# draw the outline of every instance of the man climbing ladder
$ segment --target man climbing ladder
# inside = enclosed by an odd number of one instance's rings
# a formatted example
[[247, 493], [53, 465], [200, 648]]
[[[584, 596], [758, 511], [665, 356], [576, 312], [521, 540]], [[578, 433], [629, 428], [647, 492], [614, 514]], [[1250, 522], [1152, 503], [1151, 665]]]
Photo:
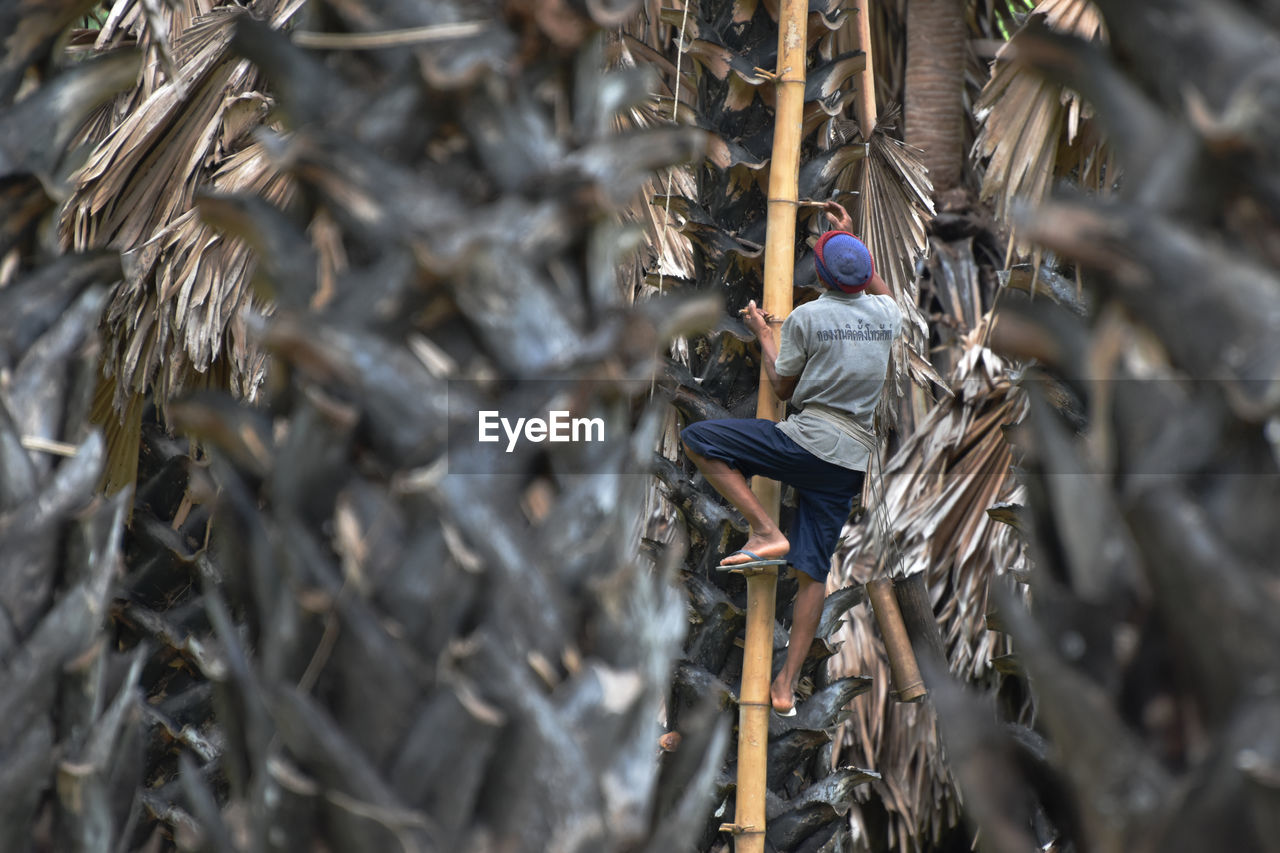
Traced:
[[[859, 495], [875, 444], [872, 421], [886, 375], [891, 343], [901, 329], [901, 315], [865, 246], [850, 231], [852, 223], [847, 211], [836, 202], [827, 202], [826, 213], [837, 229], [823, 235], [815, 247], [815, 268], [825, 291], [820, 297], [795, 309], [781, 326], [780, 345], [774, 338], [770, 317], [750, 302], [743, 315], [747, 326], [760, 342], [764, 367], [775, 394], [798, 410], [778, 424], [765, 419], [708, 420], [688, 426], [681, 434], [686, 452], [707, 480], [748, 520], [751, 534], [741, 550], [725, 558], [722, 567], [748, 567], [755, 562], [786, 558], [798, 582], [786, 662], [770, 687], [773, 710], [787, 716], [795, 713], [795, 686], [821, 616], [831, 558], [855, 497]], [[747, 478], [758, 474], [794, 487], [797, 505], [789, 538], [783, 534], [748, 486]]]

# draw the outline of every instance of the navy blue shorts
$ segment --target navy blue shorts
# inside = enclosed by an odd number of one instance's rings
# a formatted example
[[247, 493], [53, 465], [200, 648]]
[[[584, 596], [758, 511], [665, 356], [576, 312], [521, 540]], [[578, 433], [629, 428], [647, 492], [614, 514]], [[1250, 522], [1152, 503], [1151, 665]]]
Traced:
[[788, 536], [791, 546], [787, 559], [793, 567], [820, 582], [826, 579], [843, 524], [847, 519], [854, 500], [861, 492], [864, 474], [818, 458], [781, 431], [774, 422], [764, 419], [721, 419], [698, 422], [685, 428], [680, 436], [690, 449], [704, 457], [722, 461], [749, 477], [758, 474], [792, 486], [796, 495], [796, 512]]

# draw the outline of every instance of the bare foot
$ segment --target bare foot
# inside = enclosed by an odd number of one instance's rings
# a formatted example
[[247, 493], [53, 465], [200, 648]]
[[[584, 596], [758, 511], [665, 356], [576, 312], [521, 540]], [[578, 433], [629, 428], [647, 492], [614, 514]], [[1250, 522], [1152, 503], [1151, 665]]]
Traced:
[[[778, 531], [770, 535], [752, 534], [742, 547], [741, 552], [750, 551], [761, 559], [780, 559], [786, 556], [790, 548], [789, 542], [781, 532]], [[749, 562], [755, 559], [747, 554], [739, 552], [726, 557], [719, 565], [724, 566], [731, 566]]]
[[776, 678], [770, 685], [771, 704], [774, 710], [781, 714], [788, 714], [795, 706], [795, 696], [791, 687]]

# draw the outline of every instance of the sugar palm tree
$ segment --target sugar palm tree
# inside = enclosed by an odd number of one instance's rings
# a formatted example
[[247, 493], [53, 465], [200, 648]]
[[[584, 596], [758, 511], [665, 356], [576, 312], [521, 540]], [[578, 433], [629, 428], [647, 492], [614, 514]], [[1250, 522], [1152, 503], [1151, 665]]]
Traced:
[[[7, 29], [32, 41], [6, 58], [4, 169], [19, 219], [8, 219], [3, 352], [17, 385], [4, 387], [0, 516], [5, 601], [0, 646], [5, 679], [3, 847], [7, 850], [674, 849], [703, 826], [728, 734], [712, 699], [685, 709], [680, 753], [661, 767], [654, 748], [684, 625], [685, 601], [669, 577], [679, 556], [639, 547], [645, 463], [657, 416], [622, 378], [648, 374], [658, 345], [700, 318], [696, 300], [629, 307], [614, 278], [620, 232], [610, 213], [656, 169], [694, 156], [700, 137], [683, 129], [616, 133], [614, 113], [648, 96], [643, 72], [608, 74], [598, 29], [615, 11], [550, 14], [513, 4], [506, 15], [459, 6], [193, 4], [113, 4], [93, 32], [68, 32], [87, 5], [4, 7]], [[486, 458], [464, 446], [479, 409], [563, 406], [610, 423], [610, 442], [575, 452], [544, 446]], [[86, 426], [98, 383], [92, 340], [100, 311], [111, 401], [142, 410], [110, 446]], [[137, 492], [94, 503], [94, 485], [134, 431]], [[74, 130], [95, 144], [67, 192], [64, 153]], [[85, 114], [137, 75], [142, 53], [141, 85], [98, 113]], [[193, 394], [199, 366], [222, 377]], [[64, 242], [45, 240], [56, 217]], [[165, 421], [145, 411], [152, 393]]]
[[[745, 64], [776, 41], [764, 3], [739, 22], [721, 3], [650, 14], [644, 32], [606, 48], [589, 36], [624, 19], [627, 8], [512, 5], [491, 18], [462, 6], [253, 4], [260, 26], [231, 5], [114, 3], [78, 27], [93, 3], [0, 4], [0, 30], [12, 33], [0, 71], [0, 179], [4, 180], [0, 286], [0, 666], [6, 687], [0, 729], [3, 849], [266, 849], [711, 849], [727, 843], [715, 830], [732, 775], [721, 775], [739, 603], [706, 572], [734, 536], [732, 519], [670, 462], [659, 470], [692, 531], [684, 559], [677, 525], [647, 527], [643, 470], [663, 421], [645, 402], [653, 354], [678, 341], [665, 388], [687, 417], [732, 409], [752, 394], [753, 357], [732, 332], [699, 339], [690, 330], [719, 323], [695, 293], [752, 294], [760, 152], [751, 133], [769, 119], [767, 78]], [[1019, 726], [1000, 728], [990, 706], [932, 672], [933, 699], [967, 810], [994, 850], [1057, 842], [1087, 849], [1266, 848], [1274, 787], [1272, 576], [1275, 452], [1262, 425], [1274, 417], [1272, 128], [1265, 108], [1275, 13], [1255, 4], [1179, 2], [1172, 18], [1135, 4], [1099, 3], [1116, 56], [1031, 24], [1017, 36], [1017, 60], [1078, 93], [1106, 121], [1126, 176], [1114, 201], [1046, 204], [1017, 234], [1072, 261], [1098, 309], [1084, 321], [1052, 307], [1077, 295], [1053, 267], [1007, 277], [1038, 297], [1026, 306], [1008, 292], [995, 331], [983, 317], [995, 278], [947, 248], [972, 237], [978, 259], [1004, 258], [1008, 233], [987, 234], [969, 212], [943, 210], [934, 221], [925, 305], [957, 328], [945, 375], [970, 379], [891, 447], [885, 501], [899, 506], [902, 553], [928, 570], [955, 674], [991, 687]], [[847, 636], [835, 629], [858, 596], [855, 586], [834, 598], [809, 665], [814, 718], [774, 739], [771, 832], [778, 849], [830, 849], [852, 841], [841, 814], [889, 813], [898, 847], [943, 840], [956, 806], [926, 725], [896, 736], [882, 662], [872, 653], [830, 678], [822, 669], [871, 633], [857, 607]], [[617, 442], [600, 454], [524, 453], [497, 462], [445, 444], [444, 423], [466, 430], [480, 405], [520, 409], [559, 397], [618, 426]], [[814, 12], [809, 194], [866, 180], [847, 116], [851, 68], [837, 11]], [[666, 241], [653, 306], [618, 290], [616, 208], [707, 140], [713, 163], [676, 182], [670, 207], [695, 250]], [[1027, 76], [1008, 53], [995, 68], [983, 151], [991, 199], [1043, 184], [1043, 144], [1007, 128], [1057, 126], [995, 119], [1002, 106], [1063, 101], [1009, 95]], [[678, 118], [711, 134], [616, 132], [613, 118], [665, 84]], [[880, 33], [875, 54], [884, 104], [902, 101], [903, 40]], [[1031, 582], [1035, 625], [1011, 595], [983, 607], [990, 570]], [[1026, 412], [1023, 493], [1002, 475], [1011, 451], [1001, 428]], [[1085, 183], [1115, 184], [1110, 161], [1065, 151], [1059, 169]], [[979, 36], [1011, 29], [1007, 6], [969, 6]], [[835, 761], [822, 742], [865, 677]], [[1018, 384], [1003, 365], [1035, 357], [1052, 381]], [[906, 7], [876, 3], [877, 31], [898, 32]], [[660, 719], [684, 736], [676, 751], [654, 758]], [[93, 498], [104, 473], [113, 486], [137, 479], [132, 497]], [[1043, 3], [1049, 25], [1072, 32], [1067, 3]], [[847, 583], [864, 555], [855, 530], [843, 560]], [[1000, 519], [1033, 536], [1030, 563]], [[127, 414], [104, 442], [89, 424]], [[616, 389], [616, 376], [641, 376], [639, 393]], [[887, 121], [869, 150], [892, 152]], [[1082, 387], [1080, 375], [1132, 380]], [[99, 351], [115, 373], [99, 384]]]
[[[1068, 377], [1100, 375], [1083, 366], [1112, 348], [1130, 363], [1146, 362], [1128, 342], [1143, 335], [1108, 313], [1091, 313], [1054, 267], [1042, 268], [1037, 257], [1033, 271], [1008, 277], [1008, 283], [1051, 298], [1023, 307], [1010, 289], [995, 340], [1006, 356], [1044, 361], [1067, 384], [1031, 383], [1032, 423], [1018, 447], [1034, 474], [1025, 481], [1027, 506], [993, 506], [991, 514], [1035, 533], [1032, 565], [1011, 554], [1002, 561], [1013, 579], [1029, 580], [1037, 625], [1027, 621], [1014, 598], [1003, 595], [998, 613], [985, 614], [985, 592], [958, 584], [961, 574], [940, 573], [938, 617], [957, 604], [972, 615], [967, 624], [1012, 631], [1014, 655], [997, 663], [1007, 673], [995, 703], [964, 694], [942, 678], [934, 691], [938, 718], [969, 808], [986, 845], [1003, 851], [1055, 843], [1085, 849], [1142, 849], [1142, 844], [1214, 845], [1201, 833], [1231, 830], [1240, 849], [1265, 849], [1265, 840], [1228, 791], [1251, 789], [1255, 776], [1218, 775], [1222, 752], [1247, 739], [1273, 737], [1254, 722], [1266, 702], [1242, 697], [1240, 681], [1215, 687], [1163, 668], [1164, 655], [1183, 655], [1199, 632], [1185, 604], [1186, 577], [1229, 558], [1209, 550], [1173, 556], [1157, 544], [1155, 515], [1125, 508], [1153, 499], [1139, 484], [1156, 458], [1117, 447], [1120, 433], [1135, 441], [1139, 408], [1130, 398], [1163, 399], [1165, 417], [1213, 402], [1173, 397], [1111, 382], [1083, 386]], [[1098, 4], [1106, 30], [1090, 7], [1047, 2], [1013, 41], [1020, 66], [1005, 51], [984, 101], [989, 120], [979, 151], [992, 157], [985, 192], [1003, 202], [1020, 195], [1032, 205], [1044, 197], [1054, 174], [1135, 200], [1122, 228], [1113, 213], [1086, 213], [1092, 206], [1050, 207], [1031, 218], [1027, 244], [1069, 255], [1082, 265], [1067, 271], [1084, 282], [1186, 280], [1168, 264], [1168, 254], [1187, 220], [1202, 224], [1218, 215], [1188, 200], [1200, 196], [1188, 187], [1219, 186], [1227, 150], [1248, 151], [1259, 133], [1224, 120], [1229, 102], [1254, 86], [1244, 68], [1262, 54], [1270, 20], [1227, 4], [1197, 11], [1196, 25], [1175, 31], [1156, 24], [1164, 14], [1185, 15], [1187, 8], [1157, 13], [1140, 4]], [[916, 539], [931, 562], [941, 553], [960, 567], [973, 551], [974, 540], [955, 541], [950, 531], [966, 529], [954, 497], [999, 494], [988, 476], [984, 487], [957, 491], [955, 477], [937, 492], [939, 514], [922, 505], [917, 472], [928, 467], [910, 456], [911, 442], [893, 466], [909, 476], [898, 495], [908, 526], [923, 525]], [[1200, 470], [1206, 491], [1182, 492], [1186, 517], [1228, 528], [1243, 552], [1254, 552], [1269, 535], [1246, 517], [1242, 502], [1257, 481], [1231, 496], [1216, 464]], [[1131, 287], [1117, 290], [1128, 311], [1184, 360], [1160, 371], [1174, 384], [1181, 375], [1201, 377], [1173, 332], [1177, 310], [1155, 309]], [[1217, 108], [1197, 99], [1193, 133], [1179, 118], [1174, 81], [1192, 78], [1238, 49], [1237, 77], [1216, 71]], [[1120, 154], [1110, 156], [1061, 132], [1087, 111], [1097, 112]], [[1246, 260], [1219, 298], [1229, 304], [1261, 298], [1249, 311], [1260, 311], [1274, 285], [1243, 284], [1258, 273]], [[1186, 739], [1205, 743], [1194, 721], [1208, 705], [1225, 710], [1209, 693], [1231, 695], [1229, 716], [1209, 725], [1212, 759], [1193, 758]], [[1127, 481], [1141, 498], [1089, 488], [1074, 494], [1069, 486], [1087, 469]], [[1260, 470], [1274, 470], [1249, 426], [1235, 438], [1221, 437], [1220, 452], [1251, 454]], [[1239, 606], [1246, 632], [1261, 629], [1243, 598], [1232, 604], [1208, 592], [1200, 616], [1210, 621]], [[1273, 261], [1257, 231], [1231, 223], [1216, 238]], [[1121, 53], [1131, 64], [1119, 74], [1087, 39], [1117, 34], [1124, 29]], [[957, 430], [959, 456], [947, 460], [973, 471], [972, 458], [991, 422], [980, 429]], [[998, 708], [1018, 710], [1021, 695], [1034, 702], [1015, 727], [997, 735]], [[1242, 328], [1223, 319], [1201, 357], [1224, 345]], [[1140, 651], [1111, 653], [1107, 638], [1131, 632]], [[1090, 438], [1078, 446], [1062, 430], [1055, 407]], [[1234, 417], [1256, 418], [1256, 396], [1247, 402], [1231, 393]], [[958, 367], [994, 364], [986, 347], [977, 347]], [[1192, 247], [1183, 260], [1206, 272], [1211, 264], [1202, 247]], [[1174, 68], [1168, 57], [1186, 55], [1194, 38], [1197, 67]], [[1137, 600], [1137, 614], [1160, 613], [1161, 624], [1112, 609]], [[952, 671], [973, 675], [957, 665], [955, 649], [977, 650], [992, 640], [953, 646]], [[933, 292], [945, 295], [954, 276], [938, 276], [934, 265]], [[1267, 583], [1248, 570], [1231, 585]], [[1077, 33], [1086, 40], [1063, 38], [1045, 29], [1042, 20], [1058, 30]], [[938, 435], [925, 461], [947, 452]], [[1118, 804], [1111, 794], [1120, 789], [1141, 794]], [[1118, 356], [1104, 358], [1103, 375], [1113, 376]], [[1171, 791], [1197, 790], [1195, 807]], [[963, 222], [959, 217], [939, 223], [954, 235]], [[1256, 634], [1240, 647], [1274, 644]], [[983, 304], [980, 292], [951, 304]], [[1071, 306], [1075, 318], [1051, 307], [1056, 300]], [[989, 406], [990, 394], [979, 382], [976, 397]], [[1086, 543], [1111, 543], [1104, 557]], [[1201, 41], [1234, 47], [1204, 52]], [[1082, 94], [1087, 106], [1063, 91], [1064, 85]], [[1124, 230], [1135, 242], [1108, 239]], [[868, 673], [865, 661], [855, 659], [850, 667]], [[985, 663], [981, 654], [968, 659], [980, 670]], [[1193, 144], [1188, 134], [1199, 132], [1207, 141]], [[1225, 658], [1239, 654], [1210, 643]], [[1038, 67], [1041, 75], [1027, 76], [1027, 65]], [[1243, 147], [1220, 147], [1228, 137]], [[1138, 91], [1162, 91], [1152, 100]], [[1177, 612], [1176, 627], [1162, 622]], [[1198, 797], [1218, 796], [1211, 807]], [[1080, 641], [1074, 652], [1060, 643]], [[1137, 720], [1134, 707], [1151, 714]], [[912, 801], [909, 787], [898, 802]]]
[[[1273, 697], [1274, 657], [1256, 650], [1277, 648], [1273, 621], [1262, 616], [1273, 598], [1275, 529], [1253, 513], [1276, 478], [1277, 457], [1263, 425], [1274, 413], [1275, 350], [1258, 325], [1280, 305], [1273, 226], [1242, 211], [1266, 209], [1274, 127], [1244, 105], [1271, 82], [1259, 62], [1274, 55], [1276, 12], [1245, 4], [1128, 4], [1096, 2], [1114, 50], [1033, 24], [1018, 38], [1022, 66], [1080, 93], [1106, 127], [1123, 175], [1109, 199], [1052, 200], [1027, 216], [1025, 238], [1074, 261], [1094, 308], [1082, 316], [1041, 301], [1010, 300], [994, 341], [1007, 353], [1042, 365], [1030, 387], [1031, 423], [1015, 442], [1024, 459], [1028, 499], [1018, 521], [1034, 542], [1030, 612], [1009, 595], [1000, 596], [1000, 619], [1035, 690], [1039, 737], [996, 735], [981, 703], [955, 690], [942, 690], [937, 706], [950, 744], [965, 744], [953, 760], [967, 800], [993, 850], [1024, 849], [1030, 838], [1024, 782], [1029, 784], [1061, 833], [1057, 843], [1081, 849], [1269, 849], [1275, 844], [1266, 817], [1274, 789], [1262, 780], [1275, 759], [1276, 728]], [[1215, 425], [1194, 441], [1174, 437], [1191, 421]], [[1188, 323], [1203, 333], [1186, 337]]]
[[[623, 36], [623, 45], [639, 62], [646, 59], [666, 70], [665, 84], [649, 120], [671, 119], [699, 126], [710, 136], [709, 154], [680, 193], [661, 191], [653, 203], [680, 233], [653, 239], [655, 273], [647, 282], [659, 289], [712, 293], [722, 299], [730, 315], [750, 298], [760, 299], [773, 102], [770, 76], [778, 40], [776, 15], [763, 4], [751, 8], [703, 2], [679, 10], [648, 6], [649, 18], [634, 22]], [[815, 694], [794, 724], [777, 724], [770, 750], [768, 839], [779, 849], [835, 849], [847, 843], [848, 827], [844, 820], [853, 787], [874, 777], [861, 768], [833, 766], [825, 747], [850, 698], [865, 689], [867, 680], [854, 676], [828, 680], [822, 670], [833, 649], [823, 638], [813, 647], [806, 672]], [[742, 580], [713, 570], [741, 535], [709, 486], [693, 478], [672, 453], [657, 463], [667, 498], [680, 512], [693, 540], [684, 579], [696, 612], [675, 690], [676, 705], [669, 723], [678, 733], [683, 705], [708, 686], [730, 697], [741, 676], [742, 655], [733, 646], [742, 625], [745, 597]], [[832, 120], [850, 99], [849, 79], [859, 70], [860, 53], [838, 50], [834, 38], [846, 16], [833, 5], [811, 10], [808, 28], [811, 43], [805, 114], [806, 139], [801, 154], [800, 195], [809, 200], [828, 197], [845, 167], [863, 155], [862, 146], [847, 145]], [[675, 353], [661, 385], [680, 412], [682, 423], [731, 412], [755, 412], [758, 366], [741, 323], [726, 316], [712, 335], [696, 339]], [[728, 842], [715, 828], [731, 821], [733, 765], [726, 766], [725, 807], [712, 816], [699, 848], [711, 850]], [[815, 286], [806, 238], [817, 223], [805, 207], [795, 258], [798, 288]], [[861, 593], [850, 588], [832, 597], [820, 634], [828, 637]], [[692, 262], [683, 276], [667, 274], [665, 247], [686, 240]], [[794, 585], [782, 584], [779, 615], [785, 615]], [[777, 626], [776, 636], [785, 638], [785, 622]]]
[[[1024, 405], [1004, 377], [1000, 360], [980, 356], [988, 327], [981, 318], [992, 292], [983, 286], [971, 247], [967, 266], [945, 238], [967, 214], [952, 209], [940, 219], [951, 230], [934, 237], [933, 276], [927, 292], [951, 327], [965, 333], [940, 336], [971, 353], [946, 357], [959, 363], [956, 388], [985, 375], [1001, 389], [995, 396], [972, 393], [933, 412], [920, 408], [921, 428], [945, 437], [911, 434], [911, 406], [902, 426], [908, 438], [887, 477], [893, 499], [918, 507], [917, 520], [930, 529], [943, 516], [954, 539], [920, 540], [919, 566], [947, 602], [940, 613], [957, 669], [986, 684], [993, 678], [981, 604], [995, 561], [1018, 547], [985, 512], [992, 502], [1017, 496], [1008, 477], [1010, 450], [998, 427], [1019, 417]], [[658, 207], [671, 211], [705, 266], [675, 282], [656, 275], [659, 286], [713, 286], [735, 305], [755, 294], [763, 201], [751, 173], [767, 168], [767, 152], [753, 152], [751, 129], [767, 127], [767, 79], [755, 70], [770, 44], [769, 19], [741, 8], [706, 3], [651, 16], [670, 29], [638, 28], [628, 41], [638, 54], [662, 63], [669, 74], [666, 94], [687, 93], [689, 120], [716, 133], [717, 141], [698, 196], [660, 197]], [[899, 139], [892, 109], [865, 130], [847, 117], [856, 91], [844, 80], [854, 71], [848, 20], [823, 19], [831, 28], [820, 27], [812, 65], [823, 82], [812, 91], [832, 91], [834, 96], [810, 109], [811, 128], [826, 120], [824, 131], [805, 152], [811, 195], [858, 187], [863, 196], [851, 203], [904, 303], [912, 310], [917, 303], [914, 253], [924, 253], [931, 191], [922, 162]], [[843, 735], [857, 763], [886, 770], [885, 781], [856, 792], [890, 812], [890, 839], [938, 838], [956, 819], [958, 807], [930, 725], [918, 726], [887, 702], [887, 671], [865, 611], [856, 612], [835, 669], [838, 675], [872, 674], [877, 701], [854, 704], [855, 722]], [[888, 104], [905, 100], [917, 113], [917, 125], [948, 126], [946, 146], [922, 140], [927, 149], [945, 148], [954, 173], [947, 187], [956, 188], [964, 161], [962, 142], [973, 135], [955, 82], [963, 77], [897, 54], [901, 67], [885, 62], [910, 24], [903, 4], [874, 4], [877, 79], [891, 81], [881, 97]], [[754, 364], [737, 339], [724, 332], [682, 352], [673, 377], [676, 403], [690, 420], [732, 411], [754, 393]], [[728, 546], [724, 516], [706, 494], [696, 501], [673, 469], [666, 479], [707, 547], [699, 560], [700, 572]], [[955, 29], [935, 28], [941, 9], [959, 19], [958, 43], [949, 49], [963, 60], [969, 37], [963, 4], [935, 4], [934, 14], [915, 26], [921, 45]], [[902, 349], [898, 367], [945, 390], [946, 384], [918, 354], [929, 333], [921, 315], [913, 321], [915, 353]], [[948, 492], [921, 487], [927, 480], [920, 467], [947, 459], [972, 466], [973, 476], [953, 479]], [[931, 89], [930, 73], [955, 97], [945, 105], [953, 122], [918, 120]], [[986, 37], [1010, 28], [1011, 10], [1000, 4], [969, 10]], [[844, 579], [862, 582], [874, 566], [858, 567], [854, 558], [872, 551], [856, 528], [850, 536]], [[673, 57], [653, 48], [678, 40], [683, 50]], [[672, 237], [654, 240], [657, 267]], [[986, 264], [1002, 257], [997, 237], [983, 237], [994, 249]], [[812, 276], [800, 260], [796, 282]], [[912, 101], [912, 79], [926, 97]], [[986, 433], [972, 434], [966, 427], [977, 422]], [[915, 484], [904, 488], [892, 481], [900, 476]], [[917, 58], [946, 51], [917, 49]], [[915, 538], [905, 523], [898, 538]], [[925, 162], [939, 151], [924, 150]]]

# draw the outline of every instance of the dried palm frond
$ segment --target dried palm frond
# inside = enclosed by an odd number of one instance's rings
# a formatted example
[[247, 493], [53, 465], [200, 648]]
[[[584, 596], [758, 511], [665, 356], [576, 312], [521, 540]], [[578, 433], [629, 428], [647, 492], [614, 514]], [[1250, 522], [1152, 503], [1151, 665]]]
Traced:
[[931, 201], [932, 189], [927, 172], [916, 150], [890, 136], [888, 130], [897, 115], [892, 112], [884, 116], [871, 136], [867, 156], [859, 169], [857, 184], [859, 194], [855, 215], [859, 233], [876, 259], [879, 272], [891, 289], [897, 303], [904, 312], [904, 333], [894, 343], [891, 355], [891, 373], [879, 409], [880, 419], [886, 421], [890, 412], [896, 412], [907, 393], [909, 381], [926, 388], [931, 382], [945, 392], [947, 386], [931, 365], [927, 350], [929, 337], [927, 321], [919, 305], [919, 284], [915, 273], [916, 263], [929, 251], [925, 225], [935, 212]]
[[[696, 182], [692, 167], [687, 164], [664, 168], [645, 182], [641, 195], [621, 211], [624, 221], [639, 223], [643, 231], [644, 249], [634, 256], [636, 263], [631, 270], [631, 293], [641, 295], [652, 288], [663, 289], [661, 284], [666, 277], [687, 279], [693, 276], [693, 257], [691, 243], [672, 219], [668, 206], [652, 200], [696, 196]], [[697, 94], [693, 87], [684, 84], [685, 69], [670, 62], [659, 52], [640, 39], [651, 37], [644, 19], [638, 16], [631, 25], [637, 33], [624, 31], [616, 46], [615, 67], [629, 68], [644, 67], [657, 71], [653, 96], [650, 101], [633, 106], [617, 119], [620, 128], [650, 128], [682, 122], [680, 105]], [[665, 31], [671, 28], [654, 18], [654, 25]], [[667, 32], [662, 38], [671, 38]]]
[[[670, 210], [672, 197], [696, 197], [696, 177], [690, 164], [665, 166], [645, 181], [640, 196], [618, 210], [623, 222], [634, 223], [641, 229], [642, 248], [617, 269], [620, 288], [635, 301], [662, 296], [669, 282], [693, 280], [695, 268], [692, 242], [681, 230]], [[686, 104], [697, 92], [685, 84], [685, 68], [680, 53], [673, 63], [656, 47], [679, 37], [679, 28], [662, 22], [655, 4], [646, 4], [648, 15], [637, 15], [621, 29], [612, 66], [624, 68], [646, 67], [653, 76], [653, 98], [617, 115], [618, 129], [658, 127], [690, 118]], [[645, 498], [645, 541], [668, 544], [678, 539], [679, 515], [672, 503], [664, 497], [656, 479], [649, 483]], [[664, 414], [656, 451], [665, 459], [677, 459], [679, 422], [673, 409]], [[688, 364], [688, 340], [681, 336], [671, 343], [672, 358]]]
[[[1076, 170], [1076, 179], [1083, 187], [1092, 183], [1101, 190], [1103, 177], [1114, 182], [1114, 170], [1102, 168], [1111, 156], [1104, 142], [1084, 131], [1092, 113], [1078, 95], [1037, 75], [1024, 73], [1017, 60], [1019, 38], [1017, 32], [997, 53], [992, 73], [974, 110], [981, 126], [973, 151], [974, 158], [988, 161], [982, 180], [981, 199], [995, 202], [997, 219], [1008, 221], [1015, 201], [1021, 200], [1036, 206], [1045, 199], [1053, 181], [1067, 171]], [[1043, 17], [1049, 28], [1105, 43], [1107, 36], [1102, 18], [1090, 0], [1044, 0], [1036, 5], [1035, 17]]]
[[[58, 224], [64, 247], [76, 251], [108, 247], [123, 253], [126, 275], [104, 314], [103, 384], [94, 415], [106, 428], [110, 450], [106, 483], [110, 491], [132, 482], [143, 397], [154, 387], [161, 389], [160, 402], [186, 388], [228, 383], [247, 389], [259, 360], [239, 333], [238, 313], [252, 298], [247, 286], [253, 271], [252, 255], [244, 243], [206, 228], [195, 212], [195, 198], [200, 191], [248, 192], [280, 205], [288, 204], [292, 185], [267, 159], [261, 143], [251, 141], [251, 132], [265, 122], [272, 98], [260, 90], [259, 72], [229, 51], [235, 21], [244, 14], [238, 5], [208, 0], [191, 0], [176, 4], [125, 2], [114, 6], [96, 41], [103, 48], [131, 41], [147, 47], [150, 58], [136, 87], [86, 125], [82, 140], [95, 146], [87, 161], [74, 177], [75, 188]], [[266, 11], [273, 26], [283, 25], [301, 4], [290, 1]]]
[[887, 283], [904, 314], [902, 335], [895, 340], [891, 352], [889, 374], [876, 416], [881, 424], [890, 425], [904, 409], [911, 383], [926, 389], [932, 384], [947, 394], [947, 385], [932, 366], [928, 353], [929, 328], [920, 304], [916, 265], [928, 252], [927, 224], [934, 214], [931, 183], [916, 150], [893, 138], [890, 132], [898, 115], [896, 109], [881, 117], [866, 147], [866, 156], [843, 170], [836, 184], [841, 189], [857, 189], [856, 203], [849, 205], [856, 229], [876, 260], [878, 272]]
[[[856, 230], [877, 260], [877, 267], [904, 313], [904, 333], [892, 344], [888, 377], [876, 414], [876, 421], [886, 428], [905, 415], [907, 430], [915, 418], [917, 400], [907, 400], [909, 381], [926, 390], [932, 382], [945, 393], [949, 391], [932, 364], [928, 353], [929, 329], [920, 302], [917, 264], [929, 254], [927, 228], [934, 215], [933, 186], [920, 151], [901, 142], [894, 134], [902, 108], [894, 107], [879, 115], [876, 103], [901, 103], [901, 92], [895, 89], [893, 102], [875, 94], [860, 98], [855, 107], [856, 121], [833, 121], [828, 128], [839, 144], [860, 142], [866, 155], [843, 169], [836, 186], [845, 190], [856, 188], [855, 203], [851, 206]], [[832, 40], [837, 47], [856, 47], [868, 51], [872, 74], [862, 74], [858, 85], [876, 88], [876, 74], [883, 65], [880, 47], [892, 49], [893, 39], [887, 37], [887, 28], [893, 27], [892, 12], [879, 3], [872, 7], [864, 4], [857, 8], [868, 17], [866, 34], [861, 34], [856, 20], [837, 33]]]
[[[1011, 452], [1003, 428], [1022, 420], [1026, 412], [1025, 395], [1011, 379], [1002, 360], [981, 344], [990, 315], [962, 340], [964, 352], [951, 378], [957, 394], [931, 409], [885, 466], [881, 482], [872, 491], [884, 504], [867, 508], [869, 514], [882, 513], [900, 561], [891, 561], [890, 568], [904, 575], [924, 573], [953, 672], [971, 682], [991, 679], [990, 659], [1003, 652], [1002, 641], [985, 629], [987, 590], [992, 577], [1022, 562], [1021, 545], [1010, 528], [991, 519], [986, 510], [998, 503], [1020, 500], [1021, 490], [1010, 477]], [[856, 763], [879, 768], [884, 778], [878, 791], [892, 817], [890, 847], [909, 849], [937, 839], [954, 823], [960, 809], [940, 749], [931, 708], [890, 701], [888, 662], [868, 610], [854, 610], [847, 627], [836, 639], [844, 641], [830, 665], [833, 677], [856, 673], [871, 675], [874, 689], [854, 709], [838, 748]], [[880, 571], [875, 519], [870, 517], [846, 531], [828, 588], [865, 583]]]
[[868, 152], [857, 177], [858, 202], [854, 212], [859, 232], [877, 260], [877, 270], [894, 291], [900, 302], [908, 304], [909, 315], [906, 319], [914, 334], [926, 335], [927, 328], [924, 318], [914, 306], [918, 295], [915, 279], [915, 261], [927, 250], [926, 225], [934, 213], [929, 178], [916, 150], [893, 138], [888, 132], [897, 116], [892, 111], [882, 118], [870, 140]]

